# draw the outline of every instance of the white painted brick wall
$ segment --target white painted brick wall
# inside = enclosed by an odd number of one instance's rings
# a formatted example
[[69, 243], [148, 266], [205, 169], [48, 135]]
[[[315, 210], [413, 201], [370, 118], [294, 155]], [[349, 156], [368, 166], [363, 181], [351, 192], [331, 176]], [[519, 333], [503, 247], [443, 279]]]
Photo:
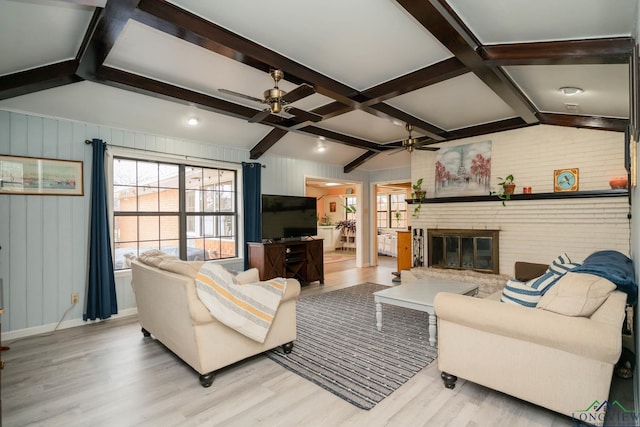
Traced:
[[[514, 261], [525, 261], [547, 263], [564, 251], [574, 260], [580, 261], [597, 249], [613, 249], [630, 255], [630, 228], [627, 216], [629, 209], [627, 197], [508, 201], [504, 208], [500, 201], [424, 204], [418, 218], [412, 219], [412, 227], [426, 229], [433, 228], [500, 229], [500, 273], [513, 274]], [[506, 132], [450, 142], [443, 147], [492, 140], [492, 187], [496, 187], [497, 177], [513, 173], [517, 187], [516, 192], [521, 194], [523, 186], [531, 186], [534, 193], [553, 192], [554, 169], [576, 167], [580, 169], [580, 191], [609, 189], [608, 181], [612, 176], [624, 175], [624, 135], [621, 133], [541, 125]], [[428, 193], [426, 197], [434, 197], [435, 152], [418, 151], [412, 154], [412, 182], [423, 176]]]

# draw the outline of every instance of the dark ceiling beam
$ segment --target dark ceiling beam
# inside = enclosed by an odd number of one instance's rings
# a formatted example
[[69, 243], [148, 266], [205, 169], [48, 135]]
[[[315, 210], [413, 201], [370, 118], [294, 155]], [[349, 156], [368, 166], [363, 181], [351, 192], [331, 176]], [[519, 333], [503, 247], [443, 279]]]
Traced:
[[352, 106], [346, 105], [336, 101], [337, 102], [332, 102], [316, 108], [311, 111], [316, 114], [323, 116], [323, 120], [350, 112], [355, 110]]
[[379, 152], [373, 151], [368, 151], [363, 154], [348, 164], [343, 169], [344, 173], [349, 173], [373, 157], [379, 154]]
[[512, 65], [552, 65], [575, 64], [604, 64], [629, 63], [629, 59], [633, 52], [634, 42], [631, 37], [612, 38], [540, 42], [507, 44], [483, 46], [478, 49], [479, 54], [488, 64], [505, 66]]
[[299, 84], [305, 82], [314, 86], [317, 92], [357, 108], [357, 103], [352, 98], [358, 91], [327, 77], [290, 59], [195, 15], [188, 12], [170, 3], [160, 0], [141, 0], [134, 18], [138, 21], [171, 35], [227, 57], [267, 72], [271, 68], [280, 68], [285, 74], [285, 79], [291, 82]]
[[[474, 43], [475, 39], [468, 30], [448, 7], [441, 4], [437, 7], [429, 1], [421, 0], [397, 0], [397, 2], [427, 30], [433, 35], [466, 66], [491, 89], [524, 120], [528, 123], [536, 123], [538, 120], [535, 114], [535, 109], [526, 98], [505, 75], [498, 70], [487, 65], [476, 51]], [[450, 22], [456, 22], [455, 26]]]
[[260, 157], [269, 149], [274, 145], [283, 137], [289, 132], [283, 129], [274, 128], [257, 144], [250, 150], [250, 159], [254, 160]]
[[109, 0], [104, 9], [97, 9], [95, 13], [77, 57], [79, 62], [77, 73], [80, 77], [90, 80], [95, 78], [99, 70], [124, 28], [127, 21], [131, 18], [134, 13], [139, 0]]
[[463, 64], [456, 58], [450, 58], [437, 63], [373, 87], [362, 92], [360, 96], [362, 98], [361, 105], [365, 107], [371, 106], [406, 93], [432, 85], [464, 74], [471, 70]]
[[6, 99], [57, 87], [83, 80], [76, 75], [77, 61], [73, 60], [69, 60], [55, 64], [49, 65], [7, 75], [0, 77], [0, 99]]
[[628, 124], [628, 119], [574, 115], [549, 113], [538, 113], [538, 115], [542, 124], [581, 128], [586, 128], [611, 131], [624, 132]]
[[373, 142], [350, 136], [314, 126], [308, 126], [299, 130], [303, 132], [315, 136], [322, 136], [329, 140], [357, 148], [379, 152], [383, 150], [379, 144]]
[[[142, 94], [166, 100], [200, 108], [209, 111], [226, 115], [245, 120], [249, 119], [259, 112], [258, 110], [200, 93], [142, 76], [108, 67], [101, 67], [96, 82]], [[286, 119], [273, 115], [269, 115], [260, 123], [275, 126], [282, 126]]]
[[525, 122], [519, 117], [515, 117], [492, 122], [458, 129], [451, 131], [452, 137], [448, 140], [452, 140], [500, 132], [526, 127], [532, 125]]
[[409, 123], [418, 128], [431, 138], [437, 141], [443, 141], [450, 135], [447, 131], [413, 116], [403, 111], [384, 103], [380, 103], [364, 110], [377, 116], [390, 119], [397, 119], [405, 123]]

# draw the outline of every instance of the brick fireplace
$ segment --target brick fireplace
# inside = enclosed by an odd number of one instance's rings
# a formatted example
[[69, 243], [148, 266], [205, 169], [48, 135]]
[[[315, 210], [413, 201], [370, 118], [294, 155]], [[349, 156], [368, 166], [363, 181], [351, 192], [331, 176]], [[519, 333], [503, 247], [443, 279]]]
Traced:
[[480, 271], [488, 273], [499, 274], [499, 230], [448, 229], [429, 229], [427, 233], [428, 249], [428, 266], [436, 268]]

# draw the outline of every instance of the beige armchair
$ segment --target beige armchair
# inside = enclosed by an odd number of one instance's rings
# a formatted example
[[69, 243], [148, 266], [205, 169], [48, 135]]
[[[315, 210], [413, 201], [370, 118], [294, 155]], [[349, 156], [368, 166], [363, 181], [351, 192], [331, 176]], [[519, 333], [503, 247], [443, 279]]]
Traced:
[[[586, 408], [595, 401], [604, 402], [608, 399], [613, 370], [622, 350], [621, 331], [624, 319], [627, 294], [615, 290], [590, 317], [572, 317], [540, 309], [502, 303], [498, 292], [486, 298], [477, 298], [447, 293], [437, 294], [434, 304], [438, 319], [438, 363], [446, 388], [454, 388], [457, 376], [566, 415], [571, 416]], [[604, 414], [598, 414], [586, 421], [600, 426], [604, 420]]]
[[[296, 300], [300, 292], [300, 283], [294, 279], [287, 279], [286, 291], [264, 343], [257, 342], [239, 333], [216, 320], [198, 298], [194, 278], [195, 274], [178, 274], [147, 265], [137, 260], [132, 262], [132, 286], [136, 298], [139, 320], [145, 337], [153, 336], [200, 374], [200, 382], [205, 387], [209, 387], [213, 382], [216, 370], [281, 345], [286, 353], [291, 352], [296, 335]], [[243, 283], [259, 282], [258, 272], [255, 268], [238, 274], [238, 282]]]

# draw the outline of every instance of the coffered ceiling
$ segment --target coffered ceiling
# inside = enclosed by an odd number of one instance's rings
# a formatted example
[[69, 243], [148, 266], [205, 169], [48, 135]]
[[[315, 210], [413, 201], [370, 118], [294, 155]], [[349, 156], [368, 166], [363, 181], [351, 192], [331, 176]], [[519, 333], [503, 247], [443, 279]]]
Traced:
[[[622, 131], [628, 122], [630, 63], [638, 21], [638, 0], [489, 0], [325, 0], [321, 2], [190, 0], [0, 0], [0, 108], [94, 123], [247, 150], [256, 161], [268, 154], [342, 165], [347, 172], [357, 169], [371, 170], [410, 166], [410, 152], [397, 149], [406, 137], [405, 122], [412, 125], [423, 149], [438, 147], [438, 142], [543, 123]], [[268, 72], [278, 68], [285, 73], [278, 87], [289, 93], [303, 83], [312, 86], [316, 92], [290, 104], [301, 112], [270, 114], [254, 124], [248, 121], [267, 106], [227, 91], [259, 98], [275, 85]], [[569, 97], [558, 90], [563, 86], [580, 87], [584, 92]], [[197, 117], [201, 123], [191, 128], [185, 125], [187, 117]]]

